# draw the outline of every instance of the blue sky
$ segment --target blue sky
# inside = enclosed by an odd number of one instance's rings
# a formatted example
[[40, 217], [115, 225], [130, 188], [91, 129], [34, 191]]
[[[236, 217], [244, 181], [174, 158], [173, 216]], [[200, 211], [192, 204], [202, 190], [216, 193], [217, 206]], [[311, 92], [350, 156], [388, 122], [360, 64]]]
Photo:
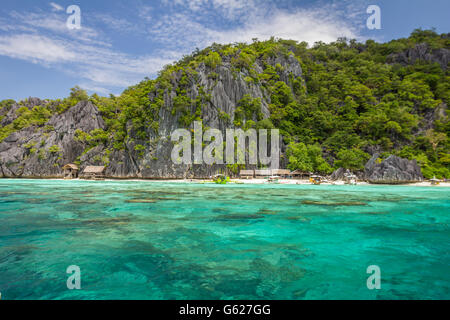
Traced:
[[[364, 41], [369, 38], [379, 41], [388, 41], [394, 38], [407, 37], [414, 28], [436, 28], [438, 33], [450, 32], [450, 1], [446, 0], [353, 0], [318, 0], [280, 0], [276, 1], [250, 0], [129, 0], [125, 1], [85, 0], [2, 0], [0, 6], [0, 100], [12, 98], [18, 100], [32, 96], [55, 99], [67, 96], [71, 87], [78, 85], [86, 89], [91, 93], [96, 92], [102, 95], [119, 94], [128, 86], [136, 83], [146, 77], [154, 78], [161, 68], [198, 48], [202, 48], [214, 42], [220, 43], [249, 42], [253, 38], [266, 39], [272, 36], [312, 43], [319, 41], [329, 42], [343, 36]], [[381, 8], [381, 30], [368, 30], [366, 26], [367, 15], [366, 10], [371, 3]], [[78, 5], [81, 10], [81, 30], [70, 30], [65, 26], [68, 15], [65, 10], [71, 5]]]

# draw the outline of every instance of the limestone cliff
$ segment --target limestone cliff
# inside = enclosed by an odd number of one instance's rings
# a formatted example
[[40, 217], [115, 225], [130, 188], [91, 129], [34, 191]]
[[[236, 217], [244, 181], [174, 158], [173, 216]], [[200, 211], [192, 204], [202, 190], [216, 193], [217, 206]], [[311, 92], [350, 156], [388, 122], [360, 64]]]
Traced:
[[[0, 175], [4, 177], [62, 177], [61, 167], [65, 164], [74, 162], [79, 163], [82, 169], [88, 165], [107, 165], [106, 176], [116, 178], [147, 178], [152, 179], [169, 178], [208, 177], [220, 171], [227, 170], [226, 165], [174, 165], [171, 160], [173, 144], [170, 140], [171, 133], [176, 129], [183, 127], [180, 123], [181, 112], [173, 112], [176, 93], [182, 74], [174, 73], [172, 79], [172, 90], [164, 90], [164, 105], [158, 112], [158, 130], [147, 129], [150, 142], [136, 136], [131, 121], [127, 125], [131, 138], [126, 141], [125, 148], [118, 150], [111, 147], [110, 143], [102, 144], [90, 149], [83, 142], [76, 139], [76, 131], [89, 132], [95, 129], [105, 129], [105, 123], [97, 108], [92, 102], [83, 101], [63, 113], [52, 116], [44, 126], [32, 126], [13, 133], [0, 144]], [[224, 60], [219, 66], [212, 68], [201, 63], [196, 70], [197, 80], [190, 82], [186, 91], [190, 99], [194, 100], [199, 96], [199, 87], [208, 92], [210, 98], [202, 112], [203, 125], [224, 132], [228, 128], [234, 128], [233, 122], [238, 103], [244, 96], [248, 95], [255, 99], [259, 98], [261, 102], [261, 113], [263, 118], [269, 117], [270, 95], [265, 88], [246, 79], [249, 75], [248, 70], [244, 69], [239, 73], [233, 68], [230, 61]], [[292, 86], [291, 80], [302, 77], [302, 71], [299, 61], [292, 55], [275, 57], [265, 61], [257, 60], [252, 67], [260, 74], [267, 63], [277, 68], [280, 80]], [[34, 98], [30, 98], [20, 105], [14, 104], [7, 110], [2, 110], [3, 114], [2, 126], [8, 125], [16, 119], [18, 109], [24, 105], [31, 110], [34, 106], [45, 105], [47, 101]], [[136, 151], [136, 145], [145, 145], [145, 150]], [[156, 98], [151, 92], [149, 97], [152, 102]], [[192, 105], [190, 112], [195, 113]], [[230, 117], [223, 117], [224, 113]]]

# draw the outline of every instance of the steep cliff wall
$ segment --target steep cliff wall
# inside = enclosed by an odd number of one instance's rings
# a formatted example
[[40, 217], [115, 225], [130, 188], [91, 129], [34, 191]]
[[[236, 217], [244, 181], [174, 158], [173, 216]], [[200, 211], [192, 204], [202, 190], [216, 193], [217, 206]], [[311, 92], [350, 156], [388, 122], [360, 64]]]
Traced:
[[[174, 109], [177, 90], [183, 74], [179, 72], [172, 75], [172, 88], [164, 90], [164, 104], [158, 113], [158, 131], [147, 127], [146, 132], [149, 141], [138, 137], [131, 120], [127, 125], [130, 138], [126, 140], [125, 147], [119, 150], [112, 148], [111, 143], [104, 143], [89, 149], [87, 144], [76, 137], [76, 131], [89, 132], [96, 129], [105, 129], [105, 123], [97, 108], [92, 102], [83, 101], [61, 114], [52, 116], [44, 126], [31, 126], [13, 133], [0, 144], [0, 174], [5, 177], [62, 177], [61, 167], [65, 164], [74, 162], [80, 164], [82, 169], [88, 165], [107, 165], [106, 175], [115, 178], [170, 178], [207, 177], [224, 170], [229, 171], [225, 165], [175, 165], [170, 158], [174, 144], [170, 141], [171, 133], [178, 128], [192, 128], [192, 123], [186, 126], [179, 119], [185, 114], [196, 114], [197, 105], [189, 105], [181, 112]], [[269, 105], [271, 101], [270, 94], [266, 88], [249, 80], [249, 70], [243, 69], [239, 72], [232, 66], [231, 61], [224, 60], [221, 64], [213, 68], [202, 63], [196, 69], [196, 79], [190, 79], [184, 90], [191, 101], [195, 101], [200, 94], [208, 96], [201, 109], [201, 116], [204, 126], [221, 130], [225, 139], [225, 129], [236, 127], [233, 122], [240, 101], [247, 96], [260, 101], [260, 109], [255, 112], [254, 120], [257, 121], [258, 115], [264, 119], [270, 116]], [[292, 55], [275, 57], [265, 60], [256, 60], [252, 67], [259, 75], [269, 65], [276, 69], [280, 80], [292, 86], [292, 80], [301, 78], [302, 70], [299, 61]], [[15, 104], [7, 111], [2, 122], [3, 127], [13, 122], [21, 105]], [[30, 98], [25, 103], [29, 109], [38, 106], [46, 105], [46, 101]], [[157, 97], [151, 92], [149, 98], [152, 103]], [[146, 146], [143, 150], [135, 148], [139, 146]]]
[[[5, 177], [60, 177], [62, 172], [61, 165], [66, 163], [73, 162], [84, 152], [84, 146], [74, 138], [76, 129], [79, 129], [87, 132], [104, 127], [104, 122], [97, 109], [92, 103], [86, 101], [78, 104], [64, 113], [55, 115], [51, 117], [44, 127], [32, 126], [13, 133], [4, 140], [0, 145], [0, 172]], [[4, 118], [1, 124], [6, 125], [14, 120], [20, 105], [14, 104]], [[36, 106], [44, 105], [47, 103], [38, 99], [33, 98], [27, 100], [26, 108], [31, 109]]]

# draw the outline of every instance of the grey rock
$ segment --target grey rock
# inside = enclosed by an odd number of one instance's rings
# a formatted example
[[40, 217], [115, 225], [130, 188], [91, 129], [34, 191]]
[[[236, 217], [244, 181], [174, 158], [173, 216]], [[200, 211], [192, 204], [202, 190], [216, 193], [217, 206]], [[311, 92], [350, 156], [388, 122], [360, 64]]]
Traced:
[[363, 178], [363, 176], [362, 172], [358, 172], [354, 173], [349, 170], [350, 169], [339, 168], [333, 172], [330, 176], [330, 180], [335, 181], [343, 180], [347, 180], [349, 176], [355, 176], [359, 179]]
[[436, 62], [440, 65], [443, 70], [446, 70], [448, 66], [448, 62], [450, 61], [450, 50], [446, 48], [434, 49], [430, 48], [428, 44], [423, 43], [417, 44], [414, 48], [408, 49], [399, 53], [394, 53], [388, 56], [387, 61], [389, 63], [398, 63], [404, 65], [414, 64], [417, 60], [421, 60], [431, 62]]
[[[104, 122], [99, 113], [98, 109], [90, 102], [81, 102], [62, 114], [56, 114], [47, 122], [46, 126], [52, 129], [47, 132], [43, 127], [30, 127], [19, 131], [12, 134], [3, 141], [0, 145], [0, 176], [7, 177], [62, 177], [62, 172], [61, 167], [65, 164], [75, 162], [79, 156], [81, 156], [85, 148], [84, 144], [74, 139], [76, 130], [79, 129], [85, 132], [89, 132], [95, 129], [104, 128]], [[59, 152], [52, 153], [48, 150], [53, 146], [58, 146]]]
[[423, 181], [423, 176], [420, 168], [415, 160], [411, 160], [405, 159], [392, 155], [380, 163], [376, 162], [380, 155], [375, 153], [372, 158], [366, 164], [364, 173], [365, 179], [371, 183], [388, 184], [398, 184], [411, 183]]
[[350, 171], [343, 168], [339, 168], [333, 172], [330, 176], [330, 179], [334, 181], [341, 180], [345, 180], [343, 179], [347, 176], [346, 175], [350, 174]]

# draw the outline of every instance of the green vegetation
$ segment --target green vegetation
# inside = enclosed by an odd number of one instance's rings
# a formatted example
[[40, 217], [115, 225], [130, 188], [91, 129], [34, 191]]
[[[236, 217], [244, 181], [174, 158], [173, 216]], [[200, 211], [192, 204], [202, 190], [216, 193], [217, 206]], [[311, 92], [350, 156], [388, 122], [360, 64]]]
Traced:
[[29, 149], [33, 148], [37, 143], [33, 141], [31, 141], [28, 143], [23, 145], [24, 148]]
[[56, 154], [60, 152], [61, 151], [59, 147], [60, 146], [55, 145], [52, 145], [49, 149], [48, 151], [52, 154]]
[[71, 92], [69, 97], [62, 100], [56, 100], [57, 105], [56, 108], [57, 112], [61, 114], [62, 113], [69, 109], [77, 104], [82, 101], [86, 101], [90, 98], [89, 97], [86, 91], [77, 86], [73, 88], [72, 87]]
[[226, 184], [230, 182], [230, 177], [226, 176], [219, 176], [213, 180], [217, 184]]
[[325, 174], [328, 174], [332, 172], [331, 166], [327, 163], [323, 157], [321, 147], [317, 144], [308, 146], [303, 143], [290, 143], [287, 150], [287, 154], [289, 162], [288, 168], [291, 170], [299, 170], [305, 172], [317, 172]]
[[9, 109], [15, 102], [14, 100], [10, 99], [6, 100], [0, 101], [0, 110], [6, 108], [4, 109]]
[[31, 109], [27, 108], [25, 105], [16, 110], [16, 117], [14, 121], [0, 128], [0, 142], [2, 141], [14, 132], [33, 126], [43, 126], [49, 120], [52, 115], [52, 112], [49, 108], [41, 106], [36, 106]]
[[337, 167], [341, 167], [345, 169], [355, 170], [356, 171], [364, 169], [364, 166], [371, 156], [359, 149], [354, 148], [352, 149], [343, 149], [338, 152], [337, 157], [335, 164]]
[[206, 57], [205, 60], [205, 64], [211, 68], [214, 69], [218, 66], [222, 64], [222, 59], [219, 53], [211, 51]]
[[245, 127], [246, 129], [250, 126], [244, 126], [245, 121], [252, 121], [252, 124], [254, 118], [259, 121], [263, 119], [263, 115], [261, 111], [261, 99], [257, 98], [253, 99], [250, 95], [246, 94], [238, 103], [235, 112], [234, 125], [237, 127]]
[[47, 159], [47, 155], [45, 150], [44, 149], [40, 149], [38, 155], [39, 160], [43, 160]]

